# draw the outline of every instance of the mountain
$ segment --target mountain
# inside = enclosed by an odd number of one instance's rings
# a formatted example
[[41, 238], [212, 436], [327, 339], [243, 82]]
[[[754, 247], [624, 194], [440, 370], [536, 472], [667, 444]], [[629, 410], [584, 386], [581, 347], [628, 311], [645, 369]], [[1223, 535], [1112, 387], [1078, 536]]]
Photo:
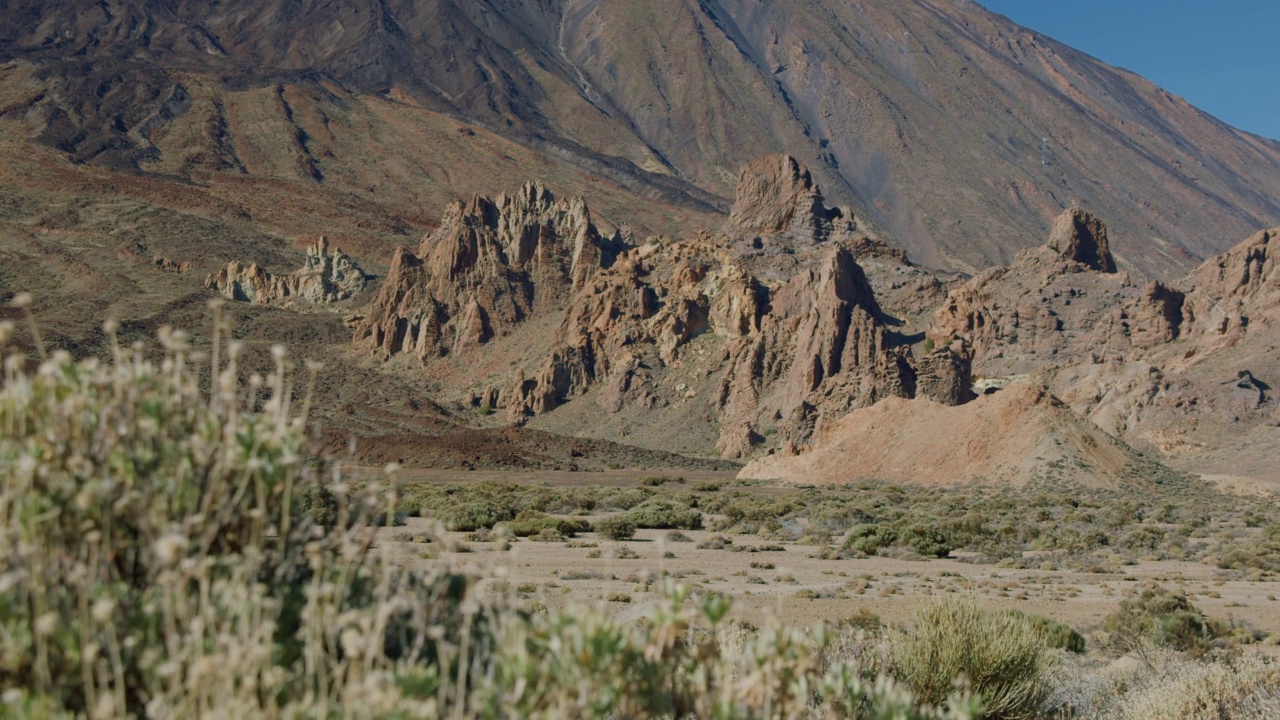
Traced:
[[[443, 200], [485, 190], [472, 185], [477, 177], [511, 190], [526, 180], [566, 178], [562, 192], [578, 193], [583, 175], [623, 196], [596, 208], [648, 230], [672, 231], [648, 206], [676, 207], [691, 223], [728, 209], [739, 166], [765, 152], [787, 152], [808, 165], [831, 199], [853, 208], [925, 266], [972, 272], [1011, 260], [1018, 249], [1037, 244], [1061, 209], [1078, 204], [1108, 219], [1115, 235], [1127, 239], [1119, 264], [1167, 281], [1227, 247], [1227, 240], [1280, 221], [1280, 144], [1233, 129], [1147, 82], [994, 15], [969, 0], [791, 0], [769, 3], [744, 0], [603, 3], [599, 0], [266, 0], [98, 2], [15, 0], [0, 8], [0, 58], [5, 68], [0, 115], [74, 160], [208, 185], [215, 178], [280, 179], [367, 202], [412, 227]], [[385, 262], [392, 248], [384, 243], [370, 248]], [[502, 139], [533, 151], [502, 150]], [[504, 164], [521, 153], [537, 160]], [[450, 162], [433, 161], [437, 145]]]
[[[250, 369], [270, 373], [275, 342], [326, 364], [315, 391], [315, 416], [327, 421], [318, 441], [363, 463], [411, 462], [458, 467], [730, 467], [753, 460], [752, 472], [807, 473], [870, 443], [877, 449], [845, 474], [908, 477], [904, 457], [884, 442], [885, 422], [924, 440], [963, 426], [964, 463], [940, 468], [953, 480], [979, 476], [1021, 481], [1061, 465], [1110, 484], [1159, 473], [1158, 463], [1225, 476], [1270, 477], [1277, 431], [1274, 231], [1256, 232], [1280, 222], [1280, 145], [1230, 128], [1142, 80], [1019, 27], [971, 2], [859, 0], [604, 2], [597, 0], [267, 0], [84, 2], [14, 0], [0, 6], [0, 301], [30, 290], [46, 342], [84, 355], [108, 350], [101, 319], [119, 318], [125, 342], [153, 337], [165, 324], [198, 330], [230, 318]], [[1007, 436], [983, 445], [983, 427]], [[16, 340], [34, 344], [22, 322]]]

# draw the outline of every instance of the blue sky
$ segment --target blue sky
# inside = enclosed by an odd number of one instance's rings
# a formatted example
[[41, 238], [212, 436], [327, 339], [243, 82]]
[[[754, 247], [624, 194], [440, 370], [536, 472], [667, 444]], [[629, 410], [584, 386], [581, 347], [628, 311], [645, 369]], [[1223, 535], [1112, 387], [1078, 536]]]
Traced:
[[1132, 70], [1237, 128], [1280, 140], [1280, 16], [1280, 0], [1012, 0], [979, 0], [984, 6], [1030, 28], [1090, 54], [1110, 64]]

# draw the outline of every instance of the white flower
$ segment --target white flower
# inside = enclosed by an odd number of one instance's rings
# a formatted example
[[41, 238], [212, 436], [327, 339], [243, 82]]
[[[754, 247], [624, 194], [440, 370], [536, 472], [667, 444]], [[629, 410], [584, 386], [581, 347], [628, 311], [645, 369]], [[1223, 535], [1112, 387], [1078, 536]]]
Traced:
[[50, 635], [56, 631], [58, 626], [58, 616], [54, 613], [47, 613], [38, 617], [35, 622], [34, 627], [36, 634], [43, 637]]
[[91, 608], [91, 614], [94, 620], [99, 623], [106, 623], [112, 619], [116, 605], [113, 600], [103, 598], [96, 601]]
[[188, 544], [188, 538], [178, 533], [169, 533], [156, 540], [154, 547], [154, 552], [159, 562], [166, 567], [173, 566], [181, 559]]
[[343, 650], [346, 655], [352, 658], [357, 658], [361, 656], [363, 651], [360, 634], [356, 629], [348, 628], [340, 633], [340, 643]]

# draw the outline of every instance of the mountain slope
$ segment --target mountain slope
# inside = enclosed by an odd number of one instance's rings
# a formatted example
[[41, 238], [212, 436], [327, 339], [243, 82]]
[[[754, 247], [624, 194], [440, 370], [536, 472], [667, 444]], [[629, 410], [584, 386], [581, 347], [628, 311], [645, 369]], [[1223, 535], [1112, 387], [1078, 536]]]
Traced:
[[[390, 98], [478, 124], [627, 189], [638, 206], [654, 199], [692, 211], [726, 210], [739, 165], [763, 152], [786, 151], [808, 164], [831, 198], [852, 206], [926, 265], [971, 271], [1010, 260], [1017, 249], [1036, 244], [1060, 210], [1076, 202], [1106, 218], [1126, 246], [1119, 263], [1168, 280], [1227, 247], [1226, 241], [1280, 221], [1280, 145], [1230, 128], [1133, 74], [1115, 69], [964, 1], [682, 0], [672, 2], [377, 0], [103, 2], [17, 0], [0, 11], [0, 59], [21, 60], [37, 68], [29, 93], [2, 99], [0, 115], [22, 117], [34, 135], [79, 159], [119, 167], [162, 165], [168, 152], [152, 140], [194, 108], [192, 85], [207, 82], [224, 89], [280, 88], [287, 109], [289, 87], [301, 87], [319, 99], [317, 118], [336, 114], [354, 95]], [[298, 146], [304, 182], [332, 183], [334, 166], [357, 161], [307, 152], [324, 135], [300, 124], [282, 129], [275, 142]], [[260, 173], [216, 152], [218, 172]], [[233, 134], [214, 127], [213, 145], [235, 143]], [[453, 168], [459, 176], [483, 172], [464, 161]]]

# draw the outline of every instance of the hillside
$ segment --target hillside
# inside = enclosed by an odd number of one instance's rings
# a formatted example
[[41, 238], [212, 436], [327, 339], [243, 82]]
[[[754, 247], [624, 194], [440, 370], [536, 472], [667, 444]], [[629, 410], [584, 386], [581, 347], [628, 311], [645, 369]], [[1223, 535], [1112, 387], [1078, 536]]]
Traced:
[[887, 400], [909, 408], [956, 407], [1029, 374], [1055, 398], [1052, 426], [1078, 414], [1114, 438], [1185, 469], [1242, 477], [1272, 477], [1266, 451], [1274, 445], [1273, 340], [1263, 286], [1242, 297], [1230, 278], [1264, 275], [1248, 243], [1219, 257], [1241, 238], [1279, 220], [1280, 154], [1275, 144], [1231, 129], [1143, 81], [1006, 22], [971, 3], [680, 3], [365, 2], [229, 3], [8, 3], [0, 15], [0, 300], [31, 290], [48, 341], [83, 355], [104, 349], [103, 317], [120, 318], [125, 340], [152, 337], [161, 326], [209, 328], [209, 299], [226, 297], [254, 367], [270, 370], [270, 345], [282, 341], [327, 364], [315, 413], [329, 422], [324, 441], [364, 462], [575, 469], [640, 465], [724, 468], [772, 453], [793, 458], [817, 450], [844, 417]]
[[[0, 117], [19, 123], [18, 137], [36, 138], [80, 162], [189, 179], [205, 189], [218, 178], [286, 179], [304, 193], [339, 190], [405, 220], [441, 204], [439, 192], [465, 196], [479, 177], [507, 188], [570, 171], [562, 192], [575, 192], [582, 173], [625, 193], [629, 220], [648, 230], [668, 230], [643, 207], [654, 200], [695, 214], [727, 209], [738, 167], [760, 153], [786, 151], [810, 166], [831, 199], [852, 206], [925, 266], [977, 271], [1038, 242], [1059, 210], [1077, 203], [1108, 219], [1117, 234], [1132, 239], [1119, 262], [1168, 280], [1258, 228], [1280, 222], [1280, 146], [1226, 126], [1147, 82], [1013, 24], [973, 3], [938, 0], [830, 2], [826, 0], [604, 3], [594, 0], [452, 2], [445, 0], [164, 3], [22, 2], [7, 3], [0, 21], [0, 60], [7, 61]], [[448, 162], [414, 156], [428, 139], [433, 147], [489, 150], [457, 154]], [[438, 116], [461, 122], [450, 142], [421, 131]], [[524, 148], [503, 151], [491, 132]]]

